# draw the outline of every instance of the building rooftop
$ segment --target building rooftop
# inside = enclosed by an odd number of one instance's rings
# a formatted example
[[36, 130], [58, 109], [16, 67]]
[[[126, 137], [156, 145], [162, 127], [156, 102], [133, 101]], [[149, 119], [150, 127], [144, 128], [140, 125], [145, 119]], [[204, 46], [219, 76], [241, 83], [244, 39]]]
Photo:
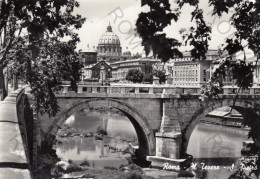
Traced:
[[120, 61], [112, 63], [110, 64], [117, 64], [124, 63], [137, 62], [138, 60], [138, 62], [142, 61], [145, 62], [149, 61], [154, 62], [161, 62], [161, 60], [159, 59], [155, 59], [143, 58], [139, 58], [137, 59], [133, 59]]
[[80, 53], [96, 53], [98, 52], [94, 49], [88, 49], [86, 50], [78, 52]]
[[[209, 49], [207, 53], [205, 54], [210, 56], [213, 55], [219, 55], [218, 50], [213, 49]], [[184, 57], [191, 56], [191, 52], [189, 51], [186, 51], [182, 52]]]

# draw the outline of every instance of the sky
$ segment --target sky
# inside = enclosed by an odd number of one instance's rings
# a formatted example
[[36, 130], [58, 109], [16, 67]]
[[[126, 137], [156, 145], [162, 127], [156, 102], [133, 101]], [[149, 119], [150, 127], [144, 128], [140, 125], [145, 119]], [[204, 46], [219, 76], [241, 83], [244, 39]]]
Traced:
[[[86, 21], [81, 29], [78, 31], [81, 41], [78, 45], [78, 50], [84, 51], [90, 48], [97, 47], [99, 38], [104, 34], [109, 23], [111, 24], [114, 33], [117, 34], [120, 40], [123, 52], [128, 50], [134, 53], [144, 54], [143, 48], [141, 45], [141, 40], [137, 35], [136, 37], [133, 29], [135, 29], [135, 23], [140, 12], [145, 12], [149, 10], [148, 6], [141, 7], [141, 0], [78, 0], [80, 7], [75, 9], [75, 13], [81, 15], [86, 18]], [[212, 39], [209, 43], [209, 49], [216, 49], [224, 43], [226, 38], [231, 37], [235, 31], [229, 21], [230, 14], [224, 14], [224, 16], [220, 18], [217, 16], [211, 16], [212, 8], [207, 5], [208, 1], [200, 1], [199, 7], [203, 9], [205, 15], [204, 17], [206, 21], [212, 28]], [[177, 23], [173, 21], [171, 25], [165, 28], [164, 31], [169, 37], [173, 37], [182, 42], [182, 38], [178, 31], [183, 28], [188, 28], [192, 25], [190, 12], [194, 9], [188, 5], [185, 5], [182, 9], [181, 15]], [[188, 46], [184, 46], [179, 49], [182, 51], [189, 50], [192, 48]], [[172, 10], [177, 6], [173, 3], [177, 0], [170, 0]], [[251, 58], [252, 54], [248, 51], [247, 56]], [[241, 55], [237, 54], [238, 58], [242, 58]], [[118, 17], [116, 19], [116, 13]]]

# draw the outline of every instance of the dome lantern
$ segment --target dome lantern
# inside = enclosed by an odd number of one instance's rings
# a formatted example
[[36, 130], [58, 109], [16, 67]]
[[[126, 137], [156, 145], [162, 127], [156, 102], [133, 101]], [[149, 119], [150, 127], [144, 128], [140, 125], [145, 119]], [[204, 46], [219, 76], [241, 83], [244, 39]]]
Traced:
[[112, 28], [110, 24], [110, 21], [109, 24], [107, 28], [107, 31], [105, 32], [112, 32]]

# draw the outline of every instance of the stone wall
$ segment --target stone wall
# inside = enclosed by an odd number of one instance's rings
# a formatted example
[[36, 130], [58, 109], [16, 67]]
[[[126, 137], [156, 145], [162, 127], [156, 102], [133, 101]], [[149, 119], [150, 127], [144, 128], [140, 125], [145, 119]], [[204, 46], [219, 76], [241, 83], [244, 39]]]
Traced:
[[26, 130], [23, 106], [24, 108], [24, 90], [16, 90], [6, 97], [4, 101], [0, 102], [0, 162], [0, 178], [31, 178], [30, 167], [29, 153], [28, 144], [28, 139], [26, 134]]

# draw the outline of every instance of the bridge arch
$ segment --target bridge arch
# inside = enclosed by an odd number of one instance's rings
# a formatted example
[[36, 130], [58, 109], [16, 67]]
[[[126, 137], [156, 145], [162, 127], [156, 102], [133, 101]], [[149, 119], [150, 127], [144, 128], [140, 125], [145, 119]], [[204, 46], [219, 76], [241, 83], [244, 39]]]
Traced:
[[141, 114], [133, 107], [121, 101], [115, 99], [107, 98], [92, 98], [79, 103], [78, 104], [71, 107], [70, 109], [59, 112], [61, 113], [56, 117], [55, 117], [54, 121], [49, 129], [47, 133], [50, 135], [54, 136], [56, 135], [59, 128], [72, 114], [83, 109], [87, 109], [92, 108], [96, 109], [104, 107], [109, 108], [113, 108], [117, 109], [127, 116], [133, 125], [137, 134], [139, 146], [139, 150], [137, 152], [138, 157], [145, 159], [147, 155], [154, 155], [155, 153], [155, 140], [154, 133], [146, 118]]
[[[192, 133], [194, 129], [201, 119], [207, 115], [209, 113], [219, 108], [226, 106], [232, 107], [233, 105], [234, 99], [224, 99], [216, 100], [212, 99], [202, 105], [200, 109], [199, 108], [191, 118], [189, 125], [184, 129], [183, 133], [182, 150], [183, 153], [186, 153], [190, 138]], [[257, 105], [257, 103], [243, 99], [238, 99], [235, 104], [234, 109], [238, 111], [243, 117], [243, 111], [250, 106], [253, 107], [251, 106]]]

